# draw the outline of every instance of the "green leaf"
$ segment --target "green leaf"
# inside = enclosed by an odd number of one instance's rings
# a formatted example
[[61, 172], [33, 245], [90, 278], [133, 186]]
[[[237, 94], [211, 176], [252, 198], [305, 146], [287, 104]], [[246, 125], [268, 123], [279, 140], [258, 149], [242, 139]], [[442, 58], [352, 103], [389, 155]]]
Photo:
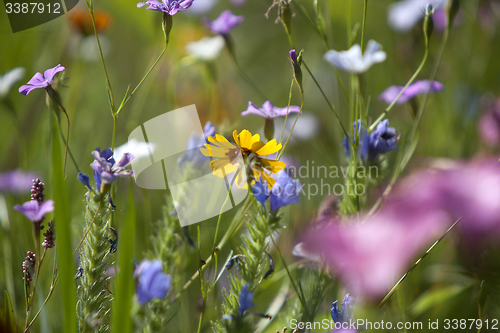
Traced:
[[471, 286], [472, 284], [468, 283], [470, 284], [458, 285], [457, 284], [434, 290], [432, 290], [423, 294], [411, 305], [410, 309], [410, 313], [414, 316], [418, 316], [425, 312], [433, 307], [437, 306], [449, 299], [459, 294]]
[[5, 310], [5, 314], [6, 326], [8, 329], [9, 327], [11, 332], [17, 332], [16, 327], [15, 316], [11, 301], [9, 294], [7, 290], [4, 290]]
[[63, 158], [61, 152], [61, 146], [57, 129], [57, 123], [55, 117], [52, 117], [51, 135], [52, 175], [52, 183], [53, 196], [55, 203], [56, 236], [58, 261], [58, 269], [60, 276], [60, 284], [62, 292], [63, 324], [63, 331], [67, 333], [76, 332], [76, 293], [74, 279], [75, 271], [71, 238], [71, 228], [70, 224], [71, 220], [67, 187], [64, 179], [63, 164]]
[[113, 311], [112, 318], [112, 332], [121, 333], [131, 332], [132, 324], [130, 310], [132, 307], [132, 300], [134, 291], [133, 268], [132, 258], [134, 254], [136, 213], [132, 184], [129, 189], [128, 206], [128, 211], [124, 222], [121, 226], [119, 231], [118, 256], [118, 267], [115, 271], [116, 273], [116, 289], [112, 307]]

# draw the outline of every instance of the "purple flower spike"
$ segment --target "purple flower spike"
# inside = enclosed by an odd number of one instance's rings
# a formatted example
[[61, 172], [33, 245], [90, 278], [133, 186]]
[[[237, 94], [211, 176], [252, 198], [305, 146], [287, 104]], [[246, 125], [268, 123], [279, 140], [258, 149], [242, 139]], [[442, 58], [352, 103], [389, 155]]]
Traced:
[[280, 208], [292, 204], [300, 202], [301, 184], [299, 180], [293, 179], [289, 176], [286, 169], [278, 172], [276, 177], [276, 181], [271, 190], [271, 196], [270, 201], [273, 212], [275, 212]]
[[249, 102], [247, 110], [242, 112], [241, 115], [244, 116], [251, 114], [257, 115], [262, 117], [266, 119], [273, 119], [282, 116], [287, 116], [287, 109], [289, 113], [293, 112], [296, 113], [300, 113], [300, 106], [290, 106], [289, 108], [285, 107], [281, 108], [274, 106], [270, 101], [266, 101], [261, 108], [257, 107], [256, 105], [251, 102]]
[[36, 223], [40, 223], [43, 219], [45, 214], [52, 212], [54, 209], [54, 201], [50, 200], [45, 201], [40, 205], [37, 200], [32, 200], [27, 202], [26, 202], [21, 205], [14, 205], [14, 209], [22, 213], [31, 221]]
[[238, 16], [234, 15], [230, 10], [225, 10], [227, 11], [222, 12], [216, 20], [212, 21], [205, 19], [205, 23], [212, 32], [216, 34], [225, 35], [229, 34], [230, 30], [242, 22], [243, 22], [244, 18], [243, 16]]
[[194, 0], [162, 0], [162, 2], [155, 0], [149, 0], [145, 2], [139, 2], [137, 5], [138, 9], [148, 4], [148, 9], [159, 11], [172, 16], [176, 14], [177, 12], [182, 11], [186, 11], [192, 4]]
[[46, 70], [43, 75], [38, 71], [27, 84], [23, 85], [19, 88], [19, 92], [24, 95], [28, 95], [32, 90], [40, 88], [45, 88], [51, 85], [51, 83], [55, 75], [56, 74], [65, 70], [66, 69], [59, 64], [53, 68]]
[[[407, 89], [405, 90], [396, 103], [397, 104], [403, 104], [415, 97], [426, 93], [430, 90], [430, 93], [438, 92], [444, 90], [444, 85], [437, 81], [433, 81], [431, 85], [429, 80], [421, 80], [409, 85]], [[390, 105], [393, 102], [404, 87], [405, 86], [391, 86], [381, 93], [379, 97], [380, 99]]]
[[121, 160], [116, 164], [111, 149], [105, 149], [102, 153], [98, 147], [93, 153], [95, 159], [91, 166], [94, 171], [94, 178], [96, 186], [99, 191], [102, 183], [107, 184], [111, 184], [116, 181], [117, 177], [133, 176], [133, 172], [130, 170], [126, 170], [125, 167], [128, 166], [133, 159], [132, 155], [128, 153], [124, 154]]
[[165, 298], [171, 287], [171, 283], [172, 281], [171, 276], [163, 272], [163, 265], [161, 261], [157, 260], [149, 261], [144, 259], [134, 272], [134, 277], [137, 281], [136, 292], [140, 304], [143, 305], [155, 298], [159, 298], [160, 299]]

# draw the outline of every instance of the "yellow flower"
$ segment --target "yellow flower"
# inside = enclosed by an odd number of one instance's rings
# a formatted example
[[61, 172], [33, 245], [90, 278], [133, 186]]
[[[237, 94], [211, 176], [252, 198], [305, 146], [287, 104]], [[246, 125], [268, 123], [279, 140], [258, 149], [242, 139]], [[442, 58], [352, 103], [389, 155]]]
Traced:
[[[236, 171], [242, 167], [241, 162], [241, 158], [237, 159], [240, 153], [244, 162], [252, 171], [255, 180], [266, 180], [269, 187], [272, 187], [275, 181], [270, 174], [275, 173], [285, 168], [286, 164], [280, 161], [260, 157], [273, 154], [280, 150], [282, 145], [277, 143], [275, 138], [265, 144], [260, 139], [259, 134], [252, 135], [246, 128], [239, 133], [235, 130], [233, 135], [236, 145], [232, 144], [224, 137], [218, 134], [214, 137], [208, 137], [208, 141], [212, 144], [205, 144], [205, 148], [200, 149], [203, 155], [215, 158], [211, 162], [211, 166], [215, 175], [222, 177]], [[236, 179], [236, 183], [239, 187], [246, 188], [246, 183], [243, 177], [244, 173], [238, 172]]]

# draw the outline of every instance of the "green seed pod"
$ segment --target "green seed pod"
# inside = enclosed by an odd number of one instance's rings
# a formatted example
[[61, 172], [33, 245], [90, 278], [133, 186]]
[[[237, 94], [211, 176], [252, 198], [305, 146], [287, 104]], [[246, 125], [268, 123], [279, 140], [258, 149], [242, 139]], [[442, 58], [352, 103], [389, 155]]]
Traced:
[[273, 139], [274, 135], [275, 128], [274, 124], [274, 120], [271, 118], [266, 118], [265, 122], [264, 131], [265, 136], [268, 141], [270, 141]]
[[167, 44], [169, 41], [169, 36], [173, 25], [173, 21], [172, 16], [166, 13], [163, 14], [162, 23], [162, 28], [165, 36], [165, 40]]
[[292, 13], [290, 9], [290, 3], [287, 1], [281, 1], [280, 4], [280, 13], [279, 13], [281, 20], [283, 23], [286, 29], [288, 34], [291, 34], [291, 25]]

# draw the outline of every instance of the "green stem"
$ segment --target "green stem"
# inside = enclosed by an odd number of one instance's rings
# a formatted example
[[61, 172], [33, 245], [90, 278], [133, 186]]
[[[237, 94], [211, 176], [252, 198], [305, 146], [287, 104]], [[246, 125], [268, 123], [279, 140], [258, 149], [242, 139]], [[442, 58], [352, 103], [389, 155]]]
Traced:
[[383, 120], [388, 113], [393, 107], [397, 102], [402, 95], [406, 90], [410, 84], [412, 84], [422, 69], [427, 60], [429, 51], [429, 47], [427, 46], [426, 45], [424, 56], [419, 66], [410, 79], [399, 93], [395, 99], [394, 100], [369, 128], [368, 130], [369, 132], [373, 131], [379, 122]]
[[[387, 196], [388, 196], [397, 180], [411, 158], [415, 150], [414, 141], [417, 130], [430, 93], [430, 88], [423, 97], [423, 101], [420, 104], [418, 112], [413, 122], [409, 137], [408, 143], [400, 161], [395, 169], [391, 180], [381, 196], [378, 199], [368, 214], [368, 216], [375, 214]], [[429, 79], [431, 86], [435, 78], [441, 61], [448, 38], [449, 33], [449, 29], [446, 29], [442, 39], [435, 64]]]
[[287, 109], [287, 113], [285, 116], [284, 122], [282, 130], [280, 137], [279, 143], [282, 143], [284, 133], [288, 116], [291, 102], [293, 86], [295, 80], [293, 78], [290, 86], [288, 102]]
[[331, 104], [323, 90], [317, 81], [307, 65], [304, 60], [302, 62], [304, 65], [307, 71], [311, 77], [325, 100], [332, 111], [336, 117], [342, 130], [349, 141], [352, 145], [352, 141], [347, 132], [341, 121], [340, 117], [336, 111], [335, 110], [332, 104]]
[[116, 112], [117, 116], [119, 113], [127, 103], [144, 81], [149, 75], [156, 66], [157, 65], [159, 61], [165, 53], [167, 49], [169, 42], [170, 41], [166, 40], [165, 45], [162, 51], [148, 71], [143, 77], [141, 80], [133, 90], [128, 97], [126, 97]]
[[287, 146], [287, 145], [290, 140], [296, 124], [302, 112], [304, 103], [304, 95], [302, 91], [301, 92], [301, 100], [302, 98], [300, 109], [298, 115], [297, 115], [293, 124], [289, 135], [286, 142], [282, 149], [281, 149], [277, 158], [277, 160], [279, 160]]
[[87, 1], [87, 5], [90, 12], [95, 35], [98, 46], [101, 62], [104, 72], [107, 86], [108, 94], [108, 99], [111, 111], [113, 118], [115, 115], [115, 107], [113, 94], [111, 84], [105, 63], [103, 54], [102, 49], [96, 27], [94, 15], [94, 8], [93, 1], [91, 0], [92, 1]]
[[361, 45], [361, 53], [363, 53], [364, 47], [365, 36], [365, 32], [367, 13], [367, 6], [368, 0], [364, 0], [363, 20], [362, 24], [362, 28]]

